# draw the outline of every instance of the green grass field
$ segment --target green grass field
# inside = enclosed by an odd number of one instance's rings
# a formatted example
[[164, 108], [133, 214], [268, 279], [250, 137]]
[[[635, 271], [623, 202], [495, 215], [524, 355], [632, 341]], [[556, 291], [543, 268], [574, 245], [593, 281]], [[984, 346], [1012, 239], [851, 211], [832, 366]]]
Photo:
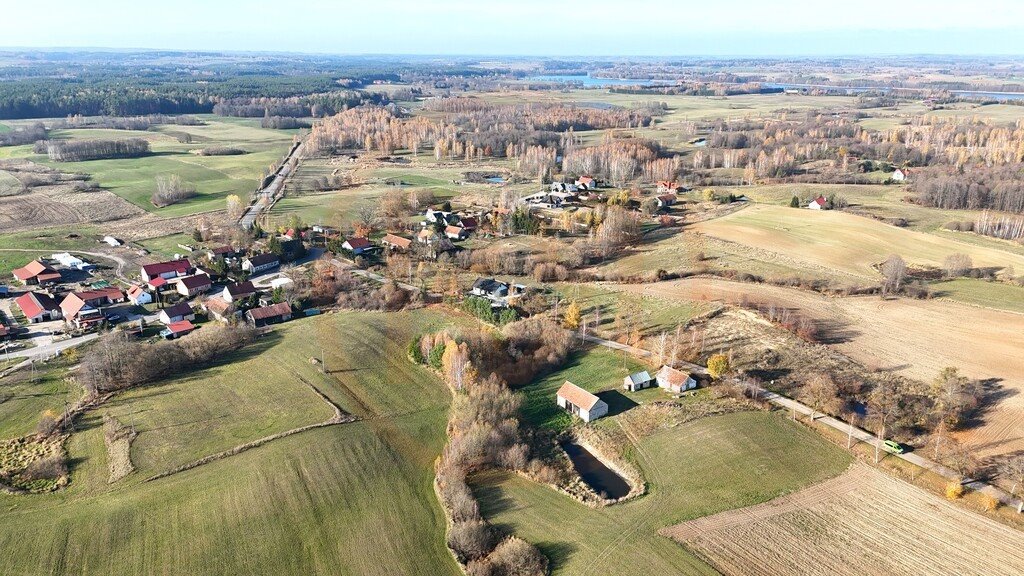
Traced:
[[[31, 370], [21, 370], [4, 378], [0, 383], [0, 439], [18, 438], [34, 432], [42, 413], [47, 410], [52, 410], [58, 413], [63, 412], [66, 402], [73, 403], [81, 397], [82, 389], [67, 379], [67, 366], [59, 362], [54, 362], [37, 367], [34, 374]], [[5, 363], [4, 357], [0, 355], [0, 362]], [[12, 357], [12, 365], [19, 361]], [[0, 365], [0, 371], [5, 366]]]
[[556, 406], [555, 398], [558, 388], [567, 380], [591, 392], [598, 393], [609, 405], [611, 413], [621, 410], [628, 401], [618, 390], [621, 386], [623, 377], [637, 371], [651, 368], [638, 362], [634, 358], [601, 346], [594, 346], [575, 353], [562, 368], [521, 389], [524, 395], [523, 414], [526, 421], [535, 426], [561, 430], [569, 428], [572, 424], [572, 418]]
[[[589, 330], [597, 329], [602, 335], [615, 334], [620, 328], [615, 326], [615, 317], [620, 314], [629, 314], [628, 310], [632, 309], [639, 310], [638, 320], [643, 335], [657, 334], [662, 331], [672, 331], [680, 324], [685, 324], [691, 320], [718, 307], [713, 303], [667, 300], [650, 296], [630, 296], [618, 291], [591, 284], [559, 284], [556, 288], [563, 299], [562, 306], [568, 306], [570, 302], [575, 301], [579, 304], [582, 313], [587, 320]], [[601, 327], [594, 327], [595, 314], [600, 311]]]
[[[290, 132], [260, 128], [258, 119], [226, 119], [209, 115], [200, 116], [207, 124], [200, 126], [162, 125], [148, 131], [135, 131], [92, 129], [56, 130], [51, 136], [55, 138], [84, 139], [109, 139], [142, 138], [149, 140], [153, 154], [143, 158], [87, 161], [83, 162], [51, 162], [43, 155], [33, 155], [30, 146], [0, 148], [0, 156], [21, 156], [65, 171], [88, 174], [103, 187], [144, 209], [166, 217], [186, 215], [206, 211], [223, 209], [226, 196], [234, 193], [246, 200], [258, 186], [261, 175], [287, 152], [293, 137]], [[199, 195], [183, 202], [158, 209], [150, 202], [157, 176], [177, 174], [184, 180], [195, 185]], [[199, 156], [192, 151], [213, 146], [232, 146], [247, 150], [246, 154], [234, 156]], [[192, 143], [180, 143], [179, 136], [191, 136]]]
[[552, 560], [552, 575], [614, 574], [717, 574], [714, 570], [684, 548], [657, 534], [657, 530], [676, 523], [722, 511], [759, 503], [839, 474], [850, 464], [850, 457], [811, 432], [778, 413], [743, 412], [703, 418], [644, 438], [626, 454], [640, 466], [649, 484], [649, 493], [638, 499], [605, 508], [591, 509], [558, 492], [514, 475], [497, 472], [476, 477], [475, 488], [485, 517], [500, 528], [533, 542]]
[[[40, 255], [60, 250], [88, 250], [97, 247], [95, 239], [100, 230], [90, 225], [82, 225], [72, 228], [59, 228], [4, 234], [0, 234], [0, 271], [1, 283], [9, 282], [11, 270], [23, 266]], [[77, 235], [77, 237], [67, 237], [70, 235]]]
[[[72, 464], [72, 484], [64, 492], [26, 497], [0, 496], [0, 549], [4, 549], [3, 573], [25, 574], [137, 573], [356, 574], [459, 574], [443, 543], [444, 518], [432, 490], [432, 465], [445, 441], [444, 427], [450, 395], [435, 376], [405, 360], [405, 345], [416, 334], [451, 322], [436, 312], [393, 313], [338, 313], [292, 322], [278, 328], [278, 335], [242, 353], [244, 359], [184, 378], [134, 391], [83, 419], [67, 445]], [[300, 380], [316, 384], [327, 396], [364, 420], [295, 435], [189, 471], [152, 482], [141, 482], [142, 473], [252, 439], [280, 429], [326, 418], [330, 411]], [[99, 419], [104, 409], [116, 414], [125, 423], [133, 421], [141, 433], [132, 446], [133, 461], [144, 469], [112, 486], [107, 485], [106, 459]], [[328, 373], [324, 375], [308, 358], [325, 353]]]
[[175, 254], [181, 254], [186, 252], [177, 244], [196, 245], [201, 244], [196, 242], [190, 232], [184, 232], [180, 233], [150, 238], [137, 242], [155, 256], [171, 259]]
[[945, 297], [965, 303], [997, 309], [1015, 312], [1024, 313], [1024, 287], [1017, 286], [999, 282], [992, 282], [976, 279], [969, 279], [963, 278], [931, 284], [931, 287], [938, 297]]

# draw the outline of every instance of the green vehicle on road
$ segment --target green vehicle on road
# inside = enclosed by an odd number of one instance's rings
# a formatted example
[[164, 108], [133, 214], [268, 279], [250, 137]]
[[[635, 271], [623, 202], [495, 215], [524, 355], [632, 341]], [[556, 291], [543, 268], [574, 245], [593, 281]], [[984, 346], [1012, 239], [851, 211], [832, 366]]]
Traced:
[[883, 443], [883, 449], [888, 452], [895, 454], [902, 454], [906, 452], [906, 449], [899, 443], [895, 441], [889, 440], [885, 440]]

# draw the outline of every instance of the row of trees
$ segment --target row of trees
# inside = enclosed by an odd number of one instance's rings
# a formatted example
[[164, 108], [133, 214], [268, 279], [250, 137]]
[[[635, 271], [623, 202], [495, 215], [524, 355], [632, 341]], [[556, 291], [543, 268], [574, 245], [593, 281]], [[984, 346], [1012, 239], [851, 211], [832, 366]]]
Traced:
[[127, 138], [129, 139], [107, 140], [96, 139], [84, 140], [49, 140], [38, 142], [35, 149], [37, 153], [46, 153], [51, 161], [74, 162], [103, 159], [132, 158], [144, 156], [150, 154], [150, 144], [147, 140], [139, 138]]

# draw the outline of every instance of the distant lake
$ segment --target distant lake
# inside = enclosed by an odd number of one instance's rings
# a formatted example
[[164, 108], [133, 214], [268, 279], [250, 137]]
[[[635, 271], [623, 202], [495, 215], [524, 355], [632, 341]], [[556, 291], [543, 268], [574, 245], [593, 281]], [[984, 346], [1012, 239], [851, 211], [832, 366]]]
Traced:
[[661, 80], [645, 79], [600, 78], [587, 75], [538, 75], [527, 77], [526, 80], [540, 82], [572, 83], [581, 84], [585, 87], [618, 86], [649, 86], [658, 84], [663, 85], [670, 85], [674, 82]]

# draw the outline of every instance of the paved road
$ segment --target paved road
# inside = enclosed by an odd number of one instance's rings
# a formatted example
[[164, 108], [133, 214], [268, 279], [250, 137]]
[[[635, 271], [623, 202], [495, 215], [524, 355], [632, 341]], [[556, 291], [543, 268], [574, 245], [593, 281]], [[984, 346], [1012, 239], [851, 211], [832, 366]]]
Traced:
[[285, 160], [281, 163], [271, 183], [257, 192], [255, 200], [246, 210], [239, 221], [243, 229], [251, 229], [258, 218], [271, 202], [278, 199], [282, 193], [288, 177], [292, 172], [291, 161], [298, 158], [302, 148], [302, 142], [294, 144]]
[[[1011, 496], [1000, 488], [979, 480], [967, 479], [962, 482], [964, 486], [996, 498], [1005, 505], [1017, 508], [1020, 512], [1024, 507], [1024, 501]], [[887, 455], [899, 458], [951, 480], [961, 481], [961, 476], [954, 471], [936, 462], [915, 453], [893, 454], [886, 452]], [[820, 415], [820, 412], [813, 411], [810, 407], [800, 402], [757, 386], [756, 391], [759, 397], [775, 405], [807, 416]], [[580, 337], [584, 340], [617, 350], [625, 351], [639, 357], [648, 358], [654, 355], [649, 351], [588, 335]], [[845, 434], [850, 432], [849, 424], [830, 416], [817, 416], [816, 421]], [[853, 427], [853, 437], [860, 441], [874, 446], [878, 441], [874, 434], [857, 427]], [[704, 374], [708, 373], [705, 367], [687, 363], [681, 363], [680, 367]]]

